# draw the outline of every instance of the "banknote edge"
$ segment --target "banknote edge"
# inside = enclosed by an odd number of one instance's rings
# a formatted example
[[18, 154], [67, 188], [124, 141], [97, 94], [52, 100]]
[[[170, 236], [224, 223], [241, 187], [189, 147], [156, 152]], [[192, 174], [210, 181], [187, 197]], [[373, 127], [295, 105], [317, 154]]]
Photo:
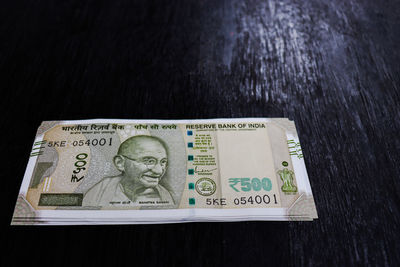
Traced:
[[35, 215], [37, 215], [35, 210], [27, 200], [23, 194], [19, 194], [17, 200], [14, 210], [13, 216], [10, 224], [13, 225], [27, 225], [34, 224], [34, 223], [30, 221], [34, 221], [38, 217]]
[[318, 216], [313, 196], [305, 193], [302, 193], [299, 197], [288, 209], [287, 214], [290, 220], [293, 221], [299, 221], [298, 216], [303, 216], [308, 217], [312, 219], [318, 219]]

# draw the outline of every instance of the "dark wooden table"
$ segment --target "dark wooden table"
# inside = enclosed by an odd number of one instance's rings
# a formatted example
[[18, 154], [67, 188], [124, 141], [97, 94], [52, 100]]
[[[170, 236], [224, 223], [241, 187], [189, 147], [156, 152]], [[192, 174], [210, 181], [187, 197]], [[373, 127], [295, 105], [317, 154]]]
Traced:
[[[233, 0], [131, 1], [69, 1], [23, 0], [18, 1], [2, 1], [0, 12], [0, 50], [1, 126], [3, 155], [1, 197], [2, 244], [6, 246], [1, 253], [2, 266], [26, 260], [34, 265], [69, 266], [166, 265], [187, 266], [254, 266], [258, 264], [273, 266], [400, 266], [400, 137], [400, 51], [400, 1], [346, 0], [325, 0], [239, 1]], [[162, 225], [42, 227], [9, 227], [14, 206], [37, 127], [42, 120], [105, 118], [155, 119], [219, 118], [220, 117], [288, 117], [296, 122], [303, 149], [319, 217], [315, 222], [275, 222], [197, 223]]]

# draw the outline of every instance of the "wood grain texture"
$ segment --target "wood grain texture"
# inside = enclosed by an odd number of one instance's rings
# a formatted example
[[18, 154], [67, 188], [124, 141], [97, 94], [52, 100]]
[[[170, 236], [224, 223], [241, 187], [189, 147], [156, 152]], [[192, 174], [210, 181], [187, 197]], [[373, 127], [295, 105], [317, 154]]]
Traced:
[[[27, 259], [34, 264], [44, 264], [56, 261], [58, 265], [77, 266], [145, 264], [163, 266], [253, 266], [257, 264], [277, 266], [398, 266], [400, 262], [400, 170], [399, 166], [400, 93], [400, 5], [399, 1], [347, 0], [218, 1], [214, 0], [148, 1], [67, 1], [3, 1], [0, 10], [0, 55], [1, 117], [3, 148], [9, 160], [3, 161], [1, 207], [6, 213], [2, 218], [6, 248], [1, 254], [2, 264], [11, 265], [9, 261]], [[42, 120], [88, 119], [93, 118], [168, 119], [213, 118], [218, 117], [288, 117], [296, 122], [320, 219], [313, 222], [276, 222], [198, 223], [166, 225], [51, 227], [9, 227], [15, 202], [36, 130]]]

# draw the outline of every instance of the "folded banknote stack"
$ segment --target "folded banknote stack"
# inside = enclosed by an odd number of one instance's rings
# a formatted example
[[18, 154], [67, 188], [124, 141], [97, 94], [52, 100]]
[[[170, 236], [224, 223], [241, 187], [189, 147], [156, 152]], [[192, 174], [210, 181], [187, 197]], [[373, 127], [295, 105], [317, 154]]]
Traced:
[[204, 221], [296, 220], [312, 220], [318, 218], [300, 144], [294, 123], [285, 118], [248, 118], [244, 119], [175, 120], [125, 120], [103, 119], [72, 121], [44, 121], [38, 129], [17, 201], [11, 224], [17, 225], [132, 224], [170, 223]]

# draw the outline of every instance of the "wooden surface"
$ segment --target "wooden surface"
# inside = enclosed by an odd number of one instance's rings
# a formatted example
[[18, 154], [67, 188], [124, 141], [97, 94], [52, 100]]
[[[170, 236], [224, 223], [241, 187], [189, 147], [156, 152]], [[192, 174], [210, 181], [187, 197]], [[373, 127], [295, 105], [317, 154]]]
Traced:
[[[349, 0], [345, 1], [331, 0], [238, 1], [234, 0], [130, 1], [33, 1], [3, 1], [0, 10], [0, 74], [3, 163], [1, 192], [3, 243], [6, 247], [1, 253], [2, 266], [14, 261], [28, 260], [31, 264], [58, 266], [174, 265], [179, 266], [281, 266], [399, 266], [400, 262], [400, 156], [400, 95], [399, 91], [400, 69], [400, 2], [396, 1]], [[316, 222], [189, 223], [185, 224], [126, 226], [14, 227], [9, 224], [36, 130], [42, 120], [88, 119], [93, 118], [166, 119], [217, 118], [222, 117], [288, 117], [296, 122], [319, 216]]]

